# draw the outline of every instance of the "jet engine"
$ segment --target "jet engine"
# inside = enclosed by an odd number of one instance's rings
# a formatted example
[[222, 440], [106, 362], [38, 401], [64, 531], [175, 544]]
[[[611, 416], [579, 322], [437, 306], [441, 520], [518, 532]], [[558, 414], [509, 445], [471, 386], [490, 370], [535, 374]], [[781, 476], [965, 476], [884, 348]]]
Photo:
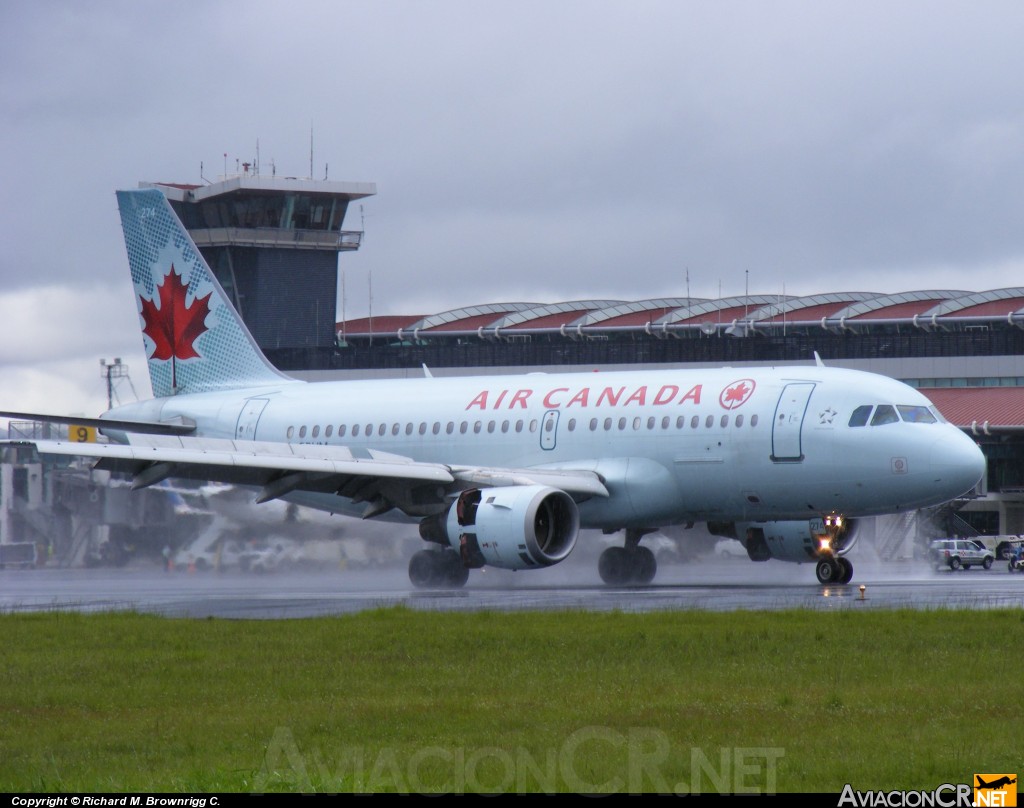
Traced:
[[448, 545], [458, 551], [465, 567], [474, 568], [486, 565], [513, 570], [547, 567], [564, 560], [575, 546], [580, 524], [577, 506], [569, 495], [557, 489], [541, 486], [511, 486], [491, 489], [471, 489], [463, 492], [446, 512], [420, 522], [420, 535], [426, 540]]
[[792, 562], [812, 562], [844, 556], [855, 543], [857, 535], [857, 520], [846, 520], [835, 517], [805, 521], [740, 522], [708, 522], [708, 530], [714, 535], [737, 539], [744, 545], [751, 560], [756, 561], [766, 561], [771, 558]]

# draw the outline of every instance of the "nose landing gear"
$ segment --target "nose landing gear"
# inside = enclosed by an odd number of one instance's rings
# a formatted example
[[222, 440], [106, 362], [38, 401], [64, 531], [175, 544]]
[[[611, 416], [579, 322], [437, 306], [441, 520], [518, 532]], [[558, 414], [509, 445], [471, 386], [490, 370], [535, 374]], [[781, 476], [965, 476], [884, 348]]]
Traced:
[[824, 519], [825, 535], [820, 538], [819, 547], [819, 559], [816, 565], [816, 574], [820, 584], [847, 584], [852, 580], [853, 572], [853, 566], [851, 562], [836, 553], [842, 548], [848, 525], [841, 514], [829, 514]]

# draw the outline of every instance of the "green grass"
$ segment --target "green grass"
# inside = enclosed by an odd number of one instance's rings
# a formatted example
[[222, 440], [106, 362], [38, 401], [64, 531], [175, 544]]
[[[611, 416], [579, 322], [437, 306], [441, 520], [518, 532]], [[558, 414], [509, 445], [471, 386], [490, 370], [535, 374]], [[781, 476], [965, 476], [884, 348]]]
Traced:
[[846, 782], [861, 790], [932, 789], [943, 783], [969, 782], [973, 772], [1018, 772], [1020, 765], [1021, 657], [1024, 611], [748, 612], [438, 614], [397, 608], [340, 617], [289, 621], [175, 620], [135, 614], [0, 615], [0, 791], [219, 791], [744, 790], [839, 792]]

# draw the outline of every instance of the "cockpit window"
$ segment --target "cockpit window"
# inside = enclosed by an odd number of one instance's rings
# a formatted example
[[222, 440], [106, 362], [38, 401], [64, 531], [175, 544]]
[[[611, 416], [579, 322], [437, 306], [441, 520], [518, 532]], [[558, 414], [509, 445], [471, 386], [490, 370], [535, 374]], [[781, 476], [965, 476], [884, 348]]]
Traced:
[[897, 408], [901, 417], [904, 422], [913, 423], [936, 423], [936, 418], [927, 406], [898, 405]]
[[899, 422], [899, 417], [895, 408], [891, 405], [879, 405], [876, 410], [871, 422], [871, 426], [876, 426]]
[[856, 408], [851, 415], [848, 426], [852, 427], [861, 427], [867, 424], [873, 405], [863, 405]]
[[947, 423], [947, 420], [944, 418], [939, 410], [933, 406], [929, 408], [932, 413], [936, 418], [937, 422], [942, 423]]

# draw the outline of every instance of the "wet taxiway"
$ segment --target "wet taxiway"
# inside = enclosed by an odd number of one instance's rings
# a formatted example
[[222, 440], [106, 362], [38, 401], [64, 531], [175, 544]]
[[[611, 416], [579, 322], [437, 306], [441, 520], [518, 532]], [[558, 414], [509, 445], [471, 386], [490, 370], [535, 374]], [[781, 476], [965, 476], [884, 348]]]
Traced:
[[1024, 574], [1008, 572], [1001, 562], [991, 570], [935, 571], [922, 563], [855, 562], [855, 578], [852, 584], [823, 587], [816, 583], [813, 566], [714, 559], [684, 564], [663, 564], [654, 584], [644, 587], [607, 587], [600, 585], [593, 564], [577, 563], [535, 572], [475, 571], [465, 589], [452, 591], [427, 591], [411, 588], [404, 568], [297, 571], [262, 575], [208, 572], [164, 572], [157, 568], [8, 570], [0, 572], [0, 613], [43, 611], [99, 611], [132, 610], [169, 616], [273, 619], [333, 615], [397, 605], [417, 609], [443, 611], [493, 611], [578, 609], [634, 612], [687, 609], [722, 610], [949, 608], [953, 609], [1024, 608]]

